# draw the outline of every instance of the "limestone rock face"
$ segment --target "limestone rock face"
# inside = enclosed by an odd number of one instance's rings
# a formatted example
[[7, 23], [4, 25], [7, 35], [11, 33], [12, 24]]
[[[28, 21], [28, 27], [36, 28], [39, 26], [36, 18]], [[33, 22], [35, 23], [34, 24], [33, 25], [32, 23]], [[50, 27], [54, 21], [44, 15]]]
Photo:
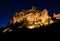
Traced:
[[[6, 29], [2, 31], [4, 32], [8, 31], [12, 31], [12, 29], [9, 29], [14, 27], [18, 28], [22, 28], [24, 26], [29, 29], [38, 28], [41, 26], [46, 26], [55, 22], [51, 19], [51, 16], [49, 16], [48, 11], [49, 10], [45, 9], [42, 11], [35, 9], [37, 8], [33, 6], [32, 9], [28, 10], [24, 10], [20, 12], [16, 12], [11, 20], [8, 25]], [[54, 17], [57, 17], [59, 15], [54, 15]]]
[[60, 20], [60, 14], [55, 14], [54, 12], [53, 17], [55, 18], [59, 20]]
[[[15, 13], [15, 14], [10, 22], [11, 23], [15, 24], [16, 22], [20, 22], [25, 19], [26, 20], [31, 21], [35, 21], [42, 20], [45, 19], [43, 20], [47, 19], [51, 18], [50, 19], [52, 18], [48, 15], [48, 11], [49, 10], [45, 9], [42, 11], [37, 12], [39, 11], [34, 8], [36, 7], [31, 7], [33, 8], [24, 12], [22, 10], [21, 12]], [[24, 13], [27, 12], [29, 13]]]
[[[28, 24], [27, 25], [31, 23], [32, 24], [38, 25], [39, 23], [39, 26], [47, 25], [53, 23], [53, 21], [49, 15], [48, 16], [48, 11], [49, 10], [45, 9], [42, 11], [37, 10], [36, 7], [33, 6], [32, 9], [25, 11], [27, 10], [20, 11], [22, 12], [15, 13], [15, 14], [10, 22], [10, 24], [15, 24], [16, 22], [19, 23], [23, 21], [26, 21]], [[33, 24], [33, 22], [34, 22], [34, 23]]]

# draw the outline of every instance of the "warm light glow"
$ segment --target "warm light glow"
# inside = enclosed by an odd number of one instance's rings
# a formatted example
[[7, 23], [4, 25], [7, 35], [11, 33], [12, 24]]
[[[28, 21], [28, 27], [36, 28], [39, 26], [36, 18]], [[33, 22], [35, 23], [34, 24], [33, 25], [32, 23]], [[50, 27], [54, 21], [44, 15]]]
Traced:
[[53, 17], [60, 20], [60, 14], [55, 14], [54, 12]]
[[11, 29], [9, 30], [7, 31], [9, 32], [14, 31]]
[[9, 30], [9, 28], [7, 28], [3, 30], [3, 33]]
[[[53, 23], [54, 22], [48, 14], [48, 11], [49, 10], [45, 9], [42, 11], [37, 10], [33, 5], [32, 9], [25, 11], [25, 10], [18, 13], [15, 13], [15, 14], [13, 18], [10, 23], [11, 25], [12, 23], [15, 24], [16, 22], [21, 23], [22, 21], [26, 21], [26, 25], [25, 26], [30, 29], [37, 28], [41, 26], [44, 26], [45, 24], [45, 26]], [[20, 29], [22, 26], [19, 26]], [[29, 27], [29, 25], [30, 25], [30, 26]]]
[[[25, 26], [25, 27], [29, 29], [40, 28], [42, 26], [47, 26], [55, 22], [56, 21], [51, 20], [54, 18], [58, 19], [59, 21], [60, 19], [60, 14], [55, 14], [54, 12], [52, 19], [51, 16], [50, 17], [47, 9], [45, 9], [42, 11], [35, 9], [37, 8], [33, 6], [32, 9], [28, 10], [24, 10], [20, 12], [15, 13], [15, 14], [9, 24], [7, 28], [2, 31], [3, 33], [6, 32], [10, 32], [14, 30], [9, 28], [12, 24], [14, 28], [15, 24], [16, 23], [20, 23], [18, 24], [17, 25], [17, 26], [19, 29]], [[20, 24], [21, 22], [21, 26]]]
[[31, 29], [36, 28], [34, 26], [30, 26], [27, 28]]

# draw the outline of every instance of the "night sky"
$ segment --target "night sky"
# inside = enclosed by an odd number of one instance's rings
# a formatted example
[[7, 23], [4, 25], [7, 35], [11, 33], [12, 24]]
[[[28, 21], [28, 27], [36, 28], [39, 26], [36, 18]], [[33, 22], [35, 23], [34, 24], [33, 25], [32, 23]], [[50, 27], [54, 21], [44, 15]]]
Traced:
[[50, 0], [46, 1], [48, 0], [0, 0], [0, 25], [1, 27], [5, 27], [11, 19], [16, 11], [17, 12], [18, 12], [24, 9], [27, 10], [27, 9], [31, 9], [32, 6], [37, 6], [35, 7], [39, 10], [43, 10], [45, 7], [49, 12], [49, 14], [53, 14], [55, 12], [56, 13], [60, 13], [60, 1], [58, 0], [52, 0], [54, 1]]

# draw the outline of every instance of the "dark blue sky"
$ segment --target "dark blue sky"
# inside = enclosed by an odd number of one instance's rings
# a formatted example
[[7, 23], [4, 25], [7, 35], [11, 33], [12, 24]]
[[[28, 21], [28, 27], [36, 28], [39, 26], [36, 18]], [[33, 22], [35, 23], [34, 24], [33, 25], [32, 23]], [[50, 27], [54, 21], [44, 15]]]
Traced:
[[2, 26], [2, 27], [6, 26], [13, 16], [15, 12], [18, 12], [22, 10], [23, 9], [29, 9], [33, 6], [36, 6], [38, 8], [36, 9], [43, 10], [44, 8], [48, 9], [49, 13], [49, 14], [53, 14], [55, 12], [56, 13], [60, 13], [60, 1], [58, 0], [52, 0], [54, 1], [50, 0], [0, 0], [0, 26]]

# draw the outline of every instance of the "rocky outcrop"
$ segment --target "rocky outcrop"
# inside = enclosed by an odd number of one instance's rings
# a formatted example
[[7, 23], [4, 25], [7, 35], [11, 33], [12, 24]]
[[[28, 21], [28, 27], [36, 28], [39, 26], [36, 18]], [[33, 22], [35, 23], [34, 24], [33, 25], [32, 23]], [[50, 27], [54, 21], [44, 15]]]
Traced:
[[47, 9], [45, 9], [42, 11], [35, 9], [37, 8], [33, 6], [32, 9], [28, 10], [24, 10], [20, 12], [16, 12], [11, 20], [4, 30], [1, 32], [5, 33], [3, 32], [9, 32], [13, 31], [18, 28], [18, 29], [23, 28], [32, 29], [36, 28], [40, 28], [42, 26], [47, 26], [56, 22], [51, 18], [54, 18], [59, 19], [60, 14], [56, 15], [54, 13], [53, 17], [50, 16]]

